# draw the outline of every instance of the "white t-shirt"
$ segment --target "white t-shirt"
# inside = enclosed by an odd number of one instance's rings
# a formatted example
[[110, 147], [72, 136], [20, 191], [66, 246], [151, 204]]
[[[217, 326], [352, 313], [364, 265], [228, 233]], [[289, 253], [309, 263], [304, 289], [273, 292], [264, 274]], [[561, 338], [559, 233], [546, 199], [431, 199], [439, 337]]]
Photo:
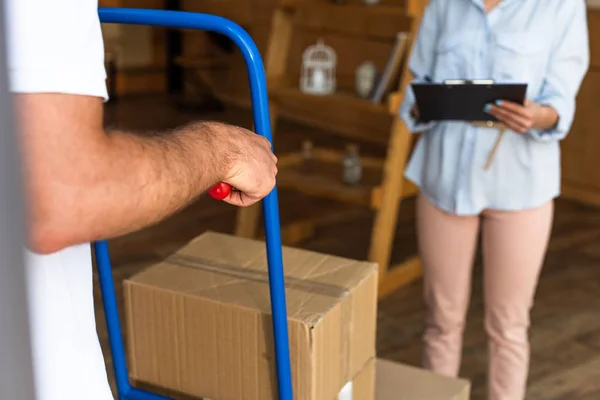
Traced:
[[[27, 251], [27, 272], [34, 366], [37, 400], [106, 400], [113, 399], [107, 379], [103, 357], [96, 332], [93, 298], [91, 247], [87, 244], [69, 248], [51, 255], [40, 255]], [[8, 29], [8, 52], [9, 80], [12, 91], [26, 93], [54, 92], [95, 96], [107, 99], [103, 42], [97, 11], [97, 0], [5, 0], [6, 10], [5, 16]]]

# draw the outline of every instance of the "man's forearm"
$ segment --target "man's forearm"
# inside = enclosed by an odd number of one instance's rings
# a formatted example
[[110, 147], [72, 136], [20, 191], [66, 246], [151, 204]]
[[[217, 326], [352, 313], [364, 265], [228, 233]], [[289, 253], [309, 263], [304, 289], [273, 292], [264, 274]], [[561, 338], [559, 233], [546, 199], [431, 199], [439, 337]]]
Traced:
[[71, 167], [80, 169], [60, 172], [48, 182], [33, 188], [33, 195], [41, 195], [53, 201], [36, 202], [42, 207], [34, 208], [32, 225], [37, 229], [33, 237], [39, 252], [51, 252], [72, 244], [118, 236], [158, 222], [188, 204], [211, 185], [217, 182], [224, 173], [216, 168], [224, 164], [215, 162], [213, 154], [202, 149], [213, 148], [214, 144], [210, 142], [221, 126], [213, 124], [195, 124], [193, 130], [187, 127], [168, 132], [149, 135], [142, 135], [119, 131], [107, 132], [98, 149], [77, 155], [88, 160], [74, 160]]
[[98, 98], [77, 95], [41, 94], [18, 94], [17, 101], [24, 157], [29, 207], [29, 247], [37, 253], [50, 253], [75, 244], [118, 236], [158, 222], [191, 202], [211, 185], [224, 181], [239, 189], [223, 200], [237, 206], [247, 206], [258, 202], [273, 189], [277, 172], [276, 160], [269, 141], [243, 128], [212, 122], [191, 124], [172, 131], [149, 134], [136, 134], [119, 130], [105, 132], [102, 122], [102, 101]]
[[77, 209], [89, 214], [91, 210], [96, 210], [97, 215], [82, 216], [78, 219], [86, 219], [90, 237], [83, 240], [111, 237], [130, 232], [160, 221], [190, 203], [209, 187], [219, 181], [225, 173], [222, 162], [217, 162], [215, 154], [206, 150], [216, 148], [215, 140], [219, 130], [226, 130], [226, 126], [210, 123], [197, 123], [192, 126], [184, 127], [172, 131], [141, 134], [122, 131], [107, 131], [107, 138], [104, 165], [98, 168], [99, 174], [94, 174], [95, 178], [89, 186], [79, 187], [72, 198], [77, 204]]
[[36, 236], [40, 252], [52, 252], [67, 245], [118, 236], [158, 222], [188, 204], [209, 187], [220, 179], [224, 171], [219, 171], [213, 154], [202, 149], [213, 148], [214, 144], [210, 143], [220, 126], [206, 123], [194, 125], [194, 130], [186, 127], [172, 131], [149, 135], [142, 135], [119, 131], [107, 132], [98, 149], [80, 154], [76, 157], [86, 157], [85, 161], [73, 161], [71, 168], [81, 168], [77, 170], [57, 172], [62, 179], [51, 178], [51, 185], [43, 184], [33, 188], [33, 194], [53, 198], [51, 202], [41, 202], [41, 208], [34, 208], [33, 226], [39, 228]]
[[221, 179], [227, 166], [221, 158], [218, 163], [213, 157], [223, 157], [229, 127], [215, 123], [199, 123], [168, 132], [142, 135], [119, 131], [105, 132], [102, 125], [102, 103], [97, 99], [63, 95], [18, 95], [17, 102], [20, 117], [28, 191], [30, 228], [30, 245], [34, 251], [45, 253], [55, 251], [69, 245], [121, 235], [159, 221], [189, 203], [208, 187]]

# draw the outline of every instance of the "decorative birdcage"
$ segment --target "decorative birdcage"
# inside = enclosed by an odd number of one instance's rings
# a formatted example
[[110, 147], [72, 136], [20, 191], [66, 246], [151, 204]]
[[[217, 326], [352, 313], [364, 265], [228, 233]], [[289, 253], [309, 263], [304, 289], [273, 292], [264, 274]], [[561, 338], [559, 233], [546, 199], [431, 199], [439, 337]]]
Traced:
[[303, 53], [303, 57], [302, 72], [300, 82], [300, 87], [302, 92], [315, 95], [327, 95], [335, 92], [336, 82], [335, 78], [337, 57], [335, 51], [330, 47], [325, 45], [323, 40], [319, 39], [316, 45], [309, 46]]

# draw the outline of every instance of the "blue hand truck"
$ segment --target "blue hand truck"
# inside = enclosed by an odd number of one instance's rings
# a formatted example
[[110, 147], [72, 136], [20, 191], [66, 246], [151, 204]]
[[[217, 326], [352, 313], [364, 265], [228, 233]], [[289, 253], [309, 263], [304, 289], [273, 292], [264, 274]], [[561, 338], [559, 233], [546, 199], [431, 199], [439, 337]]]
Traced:
[[[107, 23], [128, 24], [158, 26], [175, 29], [192, 29], [212, 31], [228, 37], [238, 46], [244, 56], [249, 79], [253, 109], [254, 126], [257, 133], [272, 141], [265, 72], [261, 56], [254, 42], [248, 33], [238, 25], [227, 19], [211, 15], [186, 12], [142, 9], [114, 8], [99, 8], [100, 22]], [[286, 305], [277, 192], [276, 188], [263, 199], [263, 207], [273, 328], [278, 391], [279, 400], [293, 400], [290, 362]], [[168, 398], [134, 387], [130, 384], [118, 312], [108, 245], [106, 241], [98, 241], [93, 244], [96, 258], [114, 368], [118, 393], [120, 400], [169, 400]]]

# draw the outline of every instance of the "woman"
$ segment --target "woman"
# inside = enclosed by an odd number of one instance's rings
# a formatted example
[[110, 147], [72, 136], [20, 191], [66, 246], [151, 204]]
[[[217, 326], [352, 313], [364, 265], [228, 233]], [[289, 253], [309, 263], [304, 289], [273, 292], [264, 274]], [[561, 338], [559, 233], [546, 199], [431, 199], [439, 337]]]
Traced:
[[529, 360], [528, 328], [529, 313], [551, 230], [554, 199], [560, 192], [560, 164], [559, 141], [567, 135], [574, 116], [576, 95], [589, 64], [585, 0], [431, 0], [425, 12], [409, 64], [416, 81], [442, 82], [447, 79], [493, 79], [497, 82], [523, 82], [529, 84], [525, 106], [504, 101], [488, 105], [484, 109], [507, 127], [490, 167], [485, 167], [499, 134], [499, 129], [483, 127], [464, 122], [419, 123], [412, 90], [408, 90], [400, 112], [412, 132], [423, 132], [406, 170], [406, 177], [421, 187], [417, 208], [418, 236], [424, 271], [425, 299], [429, 310], [425, 336], [424, 364], [438, 373], [454, 376], [458, 374], [461, 356], [462, 338], [470, 292], [470, 276], [480, 227], [484, 260], [485, 326], [489, 340], [489, 400], [518, 400], [524, 398]]

